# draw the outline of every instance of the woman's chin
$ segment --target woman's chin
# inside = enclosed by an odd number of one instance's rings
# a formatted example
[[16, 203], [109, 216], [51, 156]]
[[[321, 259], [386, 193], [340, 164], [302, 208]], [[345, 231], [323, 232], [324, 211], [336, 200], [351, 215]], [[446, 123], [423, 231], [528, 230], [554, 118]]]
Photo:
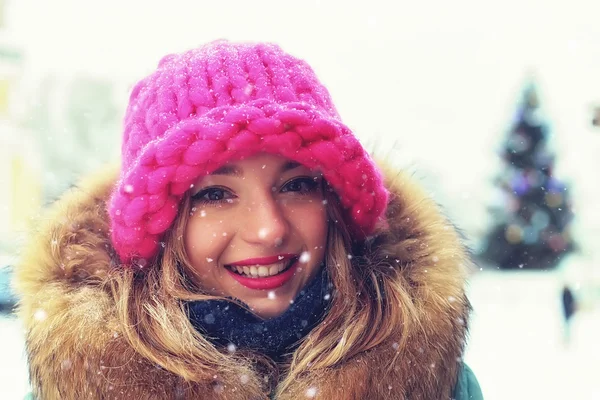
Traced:
[[245, 302], [250, 308], [253, 313], [259, 317], [265, 319], [270, 319], [275, 318], [281, 315], [287, 311], [291, 304], [290, 300], [286, 299], [278, 298], [267, 298], [263, 299], [254, 299], [251, 301]]
[[301, 277], [296, 277], [282, 286], [272, 290], [251, 290], [245, 289], [242, 294], [239, 286], [234, 285], [232, 289], [228, 291], [230, 296], [236, 298], [246, 304], [254, 314], [264, 319], [271, 319], [279, 316], [289, 309], [293, 301], [304, 285], [304, 283]]

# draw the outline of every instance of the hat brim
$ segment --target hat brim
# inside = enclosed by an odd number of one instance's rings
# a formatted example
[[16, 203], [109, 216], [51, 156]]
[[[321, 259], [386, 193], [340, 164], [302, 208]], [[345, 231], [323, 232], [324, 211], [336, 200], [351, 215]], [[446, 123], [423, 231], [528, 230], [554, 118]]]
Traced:
[[280, 155], [312, 169], [318, 169], [337, 194], [353, 232], [363, 236], [368, 235], [385, 209], [387, 194], [380, 171], [349, 128], [337, 119], [306, 103], [272, 103], [261, 101], [237, 106], [217, 107], [200, 116], [191, 116], [170, 127], [158, 140], [148, 142], [115, 189], [109, 207], [114, 245], [123, 260], [128, 260], [134, 257], [149, 258], [156, 254], [161, 237], [174, 221], [183, 195], [199, 178], [212, 172], [231, 161], [242, 159], [260, 152]]

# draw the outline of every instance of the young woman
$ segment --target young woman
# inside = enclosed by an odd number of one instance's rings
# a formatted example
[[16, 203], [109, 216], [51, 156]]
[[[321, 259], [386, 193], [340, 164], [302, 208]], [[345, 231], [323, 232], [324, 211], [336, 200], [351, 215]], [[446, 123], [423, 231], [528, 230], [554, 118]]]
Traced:
[[376, 166], [349, 129], [340, 120], [327, 91], [306, 63], [269, 44], [238, 44], [222, 41], [161, 60], [157, 70], [134, 87], [125, 118], [121, 166], [118, 173], [101, 173], [64, 196], [24, 252], [16, 277], [21, 296], [19, 313], [24, 322], [33, 392], [38, 399], [451, 399], [478, 399], [482, 397], [472, 372], [462, 362], [470, 306], [463, 289], [470, 259], [456, 231], [419, 187], [401, 172]]

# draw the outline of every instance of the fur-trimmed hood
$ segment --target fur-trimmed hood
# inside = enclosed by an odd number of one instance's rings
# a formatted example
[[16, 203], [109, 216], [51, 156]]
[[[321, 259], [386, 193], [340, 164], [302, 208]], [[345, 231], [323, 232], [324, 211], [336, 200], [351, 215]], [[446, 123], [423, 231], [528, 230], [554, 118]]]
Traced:
[[[40, 400], [69, 399], [254, 399], [255, 395], [245, 394], [243, 380], [230, 378], [215, 386], [215, 381], [187, 382], [151, 362], [133, 349], [122, 333], [113, 298], [105, 283], [107, 272], [114, 267], [115, 259], [109, 236], [106, 202], [115, 181], [116, 173], [106, 172], [85, 181], [58, 201], [40, 223], [23, 253], [15, 275], [16, 287], [21, 299], [18, 311], [25, 327], [31, 383], [35, 394]], [[438, 207], [407, 174], [386, 168], [386, 184], [391, 194], [386, 216], [388, 226], [378, 231], [365, 258], [374, 263], [386, 263], [398, 273], [385, 275], [408, 292], [419, 321], [406, 337], [381, 344], [330, 370], [304, 373], [285, 398], [295, 399], [309, 387], [318, 399], [449, 399], [456, 383], [467, 333], [467, 319], [471, 309], [463, 288], [470, 263], [468, 254], [456, 230], [442, 214]]]

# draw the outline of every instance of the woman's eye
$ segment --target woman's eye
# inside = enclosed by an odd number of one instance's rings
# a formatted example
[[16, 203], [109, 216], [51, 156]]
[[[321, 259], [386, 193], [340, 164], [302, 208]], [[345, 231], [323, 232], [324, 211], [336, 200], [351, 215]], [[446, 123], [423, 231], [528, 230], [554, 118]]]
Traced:
[[281, 191], [284, 192], [295, 192], [306, 193], [314, 191], [318, 185], [318, 179], [311, 177], [301, 177], [299, 178], [295, 178], [286, 183], [283, 187]]
[[221, 188], [208, 188], [202, 190], [193, 196], [193, 200], [198, 201], [210, 203], [213, 202], [221, 202], [226, 201], [234, 197], [229, 191]]

